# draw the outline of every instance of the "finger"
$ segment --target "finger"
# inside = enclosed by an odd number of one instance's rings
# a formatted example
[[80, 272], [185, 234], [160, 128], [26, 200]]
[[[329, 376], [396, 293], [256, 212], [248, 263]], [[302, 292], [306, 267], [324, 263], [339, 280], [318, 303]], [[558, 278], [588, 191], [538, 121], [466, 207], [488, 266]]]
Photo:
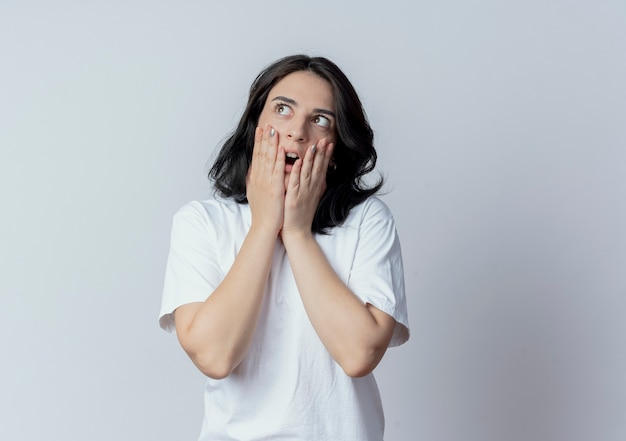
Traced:
[[274, 173], [280, 175], [281, 179], [285, 179], [283, 177], [285, 172], [286, 160], [286, 155], [285, 151], [283, 147], [278, 147], [277, 152], [276, 160], [274, 166]]
[[255, 130], [254, 142], [253, 149], [253, 158], [258, 157], [260, 149], [260, 145], [262, 140], [263, 131], [262, 128], [261, 128], [257, 126]]
[[[326, 182], [326, 170], [328, 166], [328, 149], [329, 145], [326, 139], [323, 138], [317, 142], [315, 146], [310, 148], [310, 162], [309, 169], [304, 172], [303, 175], [308, 174], [304, 180], [307, 186], [311, 191], [315, 188], [324, 187]], [[307, 151], [307, 157], [309, 154]]]
[[263, 140], [265, 161], [268, 172], [273, 172], [276, 164], [278, 148], [278, 135], [274, 128], [268, 125], [266, 129]]
[[253, 151], [253, 158], [257, 158], [256, 159], [257, 168], [263, 165], [266, 160], [267, 156], [267, 140], [269, 136], [269, 127], [267, 124], [262, 128], [259, 126], [255, 132], [255, 143]]
[[325, 176], [326, 172], [327, 173], [329, 166], [332, 160], [335, 146], [334, 143], [329, 143], [326, 149], [324, 158], [323, 167], [322, 169]]
[[300, 188], [300, 177], [302, 169], [303, 160], [299, 157], [292, 166], [289, 178], [287, 192], [290, 195], [297, 196], [299, 192]]
[[305, 153], [303, 161], [301, 174], [301, 178], [307, 186], [311, 181], [312, 176], [312, 172], [314, 165], [315, 159], [320, 149], [323, 149], [324, 141], [323, 139], [308, 148]]
[[[267, 162], [269, 167], [272, 167], [267, 171], [276, 172], [281, 168], [280, 162], [284, 163], [285, 161], [284, 153], [280, 154], [280, 150], [281, 150], [278, 146], [278, 134], [276, 130], [272, 127], [268, 125], [267, 148]], [[282, 167], [284, 171], [284, 165]]]
[[325, 176], [329, 161], [329, 149], [330, 145], [324, 137], [323, 139], [318, 142], [317, 146], [318, 146], [312, 166], [312, 178], [316, 179], [320, 177], [325, 177]]

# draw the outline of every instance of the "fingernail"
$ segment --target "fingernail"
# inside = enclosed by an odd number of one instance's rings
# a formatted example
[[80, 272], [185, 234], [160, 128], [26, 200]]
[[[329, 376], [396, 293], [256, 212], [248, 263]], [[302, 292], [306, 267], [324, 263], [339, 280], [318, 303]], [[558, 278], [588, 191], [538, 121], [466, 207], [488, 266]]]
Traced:
[[275, 130], [276, 129], [272, 128], [270, 130], [270, 137], [273, 137], [275, 134]]
[[313, 144], [311, 147], [311, 153], [315, 153], [316, 149], [316, 144]]

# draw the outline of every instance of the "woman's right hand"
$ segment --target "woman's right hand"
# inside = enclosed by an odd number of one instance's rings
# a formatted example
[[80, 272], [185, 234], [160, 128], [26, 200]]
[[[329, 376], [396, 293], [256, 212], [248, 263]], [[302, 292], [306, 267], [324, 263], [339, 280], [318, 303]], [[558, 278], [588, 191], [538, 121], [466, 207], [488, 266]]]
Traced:
[[182, 346], [196, 366], [207, 376], [218, 379], [228, 376], [243, 360], [252, 341], [262, 306], [278, 234], [283, 224], [285, 189], [285, 153], [278, 148], [278, 135], [270, 136], [270, 127], [256, 129], [252, 160], [246, 179], [246, 192], [252, 214], [252, 225], [239, 250], [231, 267], [222, 281], [204, 301], [186, 304], [176, 309], [175, 320], [177, 335]]
[[263, 128], [257, 127], [255, 133], [255, 139], [251, 164], [246, 179], [246, 194], [251, 209], [252, 227], [257, 228], [266, 228], [277, 235], [282, 227], [284, 214], [285, 185], [284, 181], [285, 167], [285, 153], [282, 148], [278, 148], [278, 133], [268, 125]]

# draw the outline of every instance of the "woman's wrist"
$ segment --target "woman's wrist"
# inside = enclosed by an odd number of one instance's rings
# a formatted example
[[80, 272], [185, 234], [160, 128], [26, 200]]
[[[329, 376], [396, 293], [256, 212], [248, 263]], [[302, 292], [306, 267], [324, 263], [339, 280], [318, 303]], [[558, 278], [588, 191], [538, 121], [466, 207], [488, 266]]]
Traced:
[[281, 232], [281, 238], [286, 248], [300, 244], [305, 244], [308, 242], [315, 242], [314, 235], [310, 229], [304, 230], [291, 229], [287, 230], [283, 229]]
[[278, 237], [280, 230], [279, 226], [273, 225], [271, 223], [263, 222], [258, 222], [252, 221], [250, 228], [248, 232], [248, 236], [266, 237], [270, 237], [274, 240]]

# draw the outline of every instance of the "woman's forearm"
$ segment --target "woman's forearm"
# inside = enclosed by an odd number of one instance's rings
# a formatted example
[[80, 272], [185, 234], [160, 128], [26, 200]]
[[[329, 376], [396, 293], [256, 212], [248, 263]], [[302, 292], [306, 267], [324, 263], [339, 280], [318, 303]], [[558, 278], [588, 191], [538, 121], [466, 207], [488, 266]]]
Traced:
[[392, 335], [395, 322], [393, 318], [368, 304], [364, 304], [345, 284], [335, 272], [312, 234], [297, 232], [282, 237], [302, 300], [309, 318], [318, 335], [330, 354], [349, 376], [365, 376], [374, 369], [384, 354]]
[[231, 268], [224, 279], [206, 301], [182, 306], [175, 311], [176, 331], [181, 344], [196, 366], [206, 375], [213, 378], [222, 378], [228, 375], [242, 360], [248, 348], [255, 330], [268, 277], [277, 236], [274, 232], [252, 227], [244, 241]]

